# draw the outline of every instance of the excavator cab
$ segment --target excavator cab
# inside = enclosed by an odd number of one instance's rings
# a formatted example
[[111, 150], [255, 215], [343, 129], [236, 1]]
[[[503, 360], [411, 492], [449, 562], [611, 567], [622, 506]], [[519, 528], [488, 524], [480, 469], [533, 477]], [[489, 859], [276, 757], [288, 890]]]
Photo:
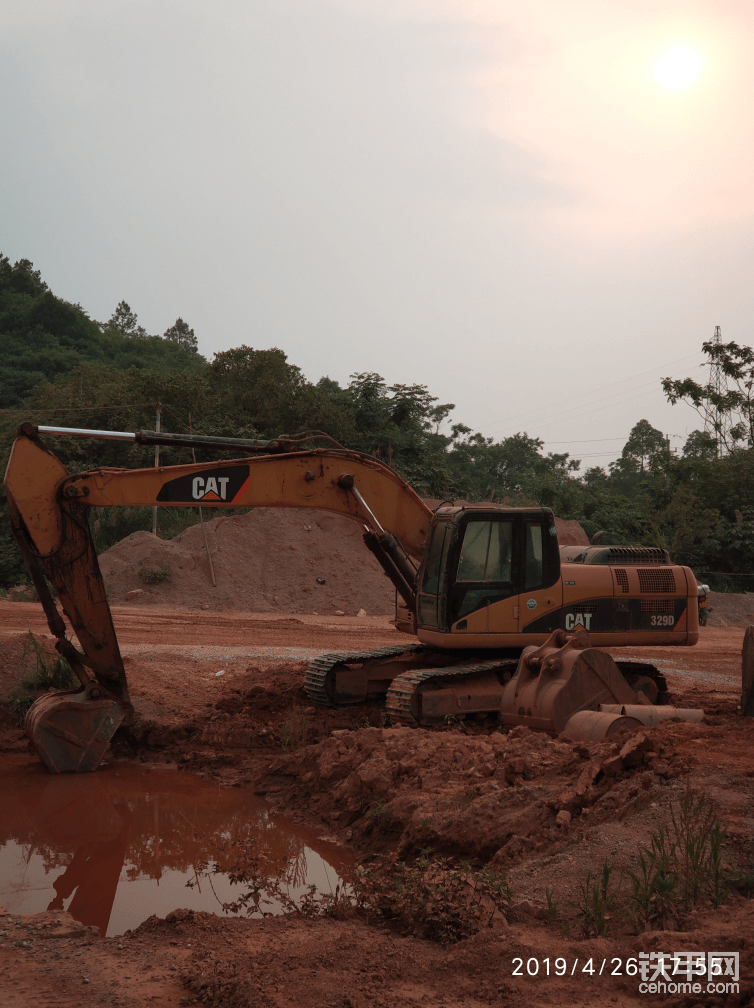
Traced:
[[557, 585], [560, 577], [560, 558], [553, 513], [547, 508], [502, 508], [486, 504], [441, 508], [435, 514], [426, 552], [417, 577], [417, 627], [433, 634], [449, 634], [472, 629], [481, 632], [491, 632], [488, 615], [490, 607], [507, 601], [511, 615], [519, 605], [519, 598]]

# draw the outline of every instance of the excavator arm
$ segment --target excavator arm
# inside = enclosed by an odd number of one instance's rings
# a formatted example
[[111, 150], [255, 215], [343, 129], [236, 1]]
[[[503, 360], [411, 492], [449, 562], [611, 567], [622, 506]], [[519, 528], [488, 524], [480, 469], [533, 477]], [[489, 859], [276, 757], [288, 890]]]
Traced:
[[[23, 423], [12, 448], [4, 483], [9, 503], [12, 529], [61, 652], [78, 676], [82, 687], [66, 694], [48, 694], [35, 703], [27, 719], [27, 729], [41, 758], [52, 772], [94, 770], [119, 723], [132, 712], [125, 672], [89, 526], [89, 508], [114, 506], [309, 507], [341, 514], [365, 526], [365, 541], [406, 603], [413, 609], [416, 562], [421, 559], [432, 513], [419, 497], [393, 470], [367, 455], [336, 448], [297, 451], [295, 441], [260, 442], [196, 437], [200, 447], [245, 447], [270, 453], [232, 460], [133, 470], [106, 468], [71, 475], [40, 439], [40, 433], [187, 445], [195, 439], [144, 432], [139, 434], [42, 428]], [[49, 588], [50, 584], [81, 647], [74, 646]]]

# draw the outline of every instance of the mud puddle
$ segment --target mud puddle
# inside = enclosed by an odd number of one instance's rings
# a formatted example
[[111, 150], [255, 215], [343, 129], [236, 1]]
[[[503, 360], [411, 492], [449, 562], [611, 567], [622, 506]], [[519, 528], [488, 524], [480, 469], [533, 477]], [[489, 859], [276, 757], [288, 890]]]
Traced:
[[[6, 758], [0, 766], [0, 904], [11, 913], [26, 914], [49, 910], [67, 910], [76, 919], [108, 936], [123, 934], [154, 914], [162, 916], [178, 907], [223, 914], [221, 903], [235, 901], [248, 887], [231, 884], [226, 873], [234, 863], [233, 840], [242, 839], [264, 866], [266, 876], [279, 878], [284, 888], [294, 899], [313, 883], [320, 892], [331, 892], [353, 863], [349, 854], [335, 844], [319, 839], [316, 833], [273, 814], [265, 801], [245, 791], [223, 787], [188, 773], [115, 761], [90, 774], [52, 776], [35, 760], [22, 756]], [[200, 870], [205, 862], [214, 862], [220, 870], [208, 879]], [[279, 913], [280, 904], [273, 901], [262, 909]]]

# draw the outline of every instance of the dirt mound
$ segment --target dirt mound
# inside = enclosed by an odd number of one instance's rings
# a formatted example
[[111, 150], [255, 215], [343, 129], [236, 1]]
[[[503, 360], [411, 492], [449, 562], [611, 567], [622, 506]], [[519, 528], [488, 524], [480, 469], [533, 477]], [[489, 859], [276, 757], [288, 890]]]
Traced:
[[586, 546], [590, 545], [590, 540], [583, 528], [578, 521], [572, 520], [565, 520], [555, 517], [555, 523], [557, 531], [557, 536], [559, 545], [581, 545]]
[[745, 627], [754, 622], [754, 593], [735, 594], [731, 593], [709, 592], [707, 597], [712, 611], [707, 625], [719, 627], [734, 626]]
[[354, 614], [363, 609], [369, 614], [390, 614], [394, 607], [394, 589], [362, 541], [360, 525], [341, 516], [302, 509], [259, 508], [241, 516], [215, 518], [204, 525], [217, 584], [213, 587], [201, 526], [194, 526], [167, 542], [143, 530], [132, 534], [99, 557], [110, 603], [132, 602], [179, 608], [291, 613]]
[[647, 793], [687, 770], [665, 730], [621, 735], [600, 744], [555, 740], [524, 727], [477, 736], [399, 727], [340, 731], [297, 754], [281, 758], [270, 769], [273, 790], [292, 776], [303, 790], [298, 797], [339, 830], [350, 826], [354, 844], [364, 845], [374, 832], [398, 836], [397, 853], [402, 856], [429, 846], [444, 853], [471, 855], [505, 867], [525, 849], [541, 850], [568, 834], [572, 818], [588, 816], [590, 824], [635, 810]]

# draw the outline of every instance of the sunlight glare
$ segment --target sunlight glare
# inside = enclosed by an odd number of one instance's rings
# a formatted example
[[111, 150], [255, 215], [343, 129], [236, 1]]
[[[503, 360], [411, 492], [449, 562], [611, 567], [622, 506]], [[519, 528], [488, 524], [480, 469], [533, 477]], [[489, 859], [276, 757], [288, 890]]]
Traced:
[[655, 77], [662, 84], [667, 87], [676, 89], [684, 87], [691, 83], [698, 75], [701, 69], [702, 63], [700, 58], [694, 50], [685, 46], [675, 46], [666, 52], [658, 62], [655, 69]]

